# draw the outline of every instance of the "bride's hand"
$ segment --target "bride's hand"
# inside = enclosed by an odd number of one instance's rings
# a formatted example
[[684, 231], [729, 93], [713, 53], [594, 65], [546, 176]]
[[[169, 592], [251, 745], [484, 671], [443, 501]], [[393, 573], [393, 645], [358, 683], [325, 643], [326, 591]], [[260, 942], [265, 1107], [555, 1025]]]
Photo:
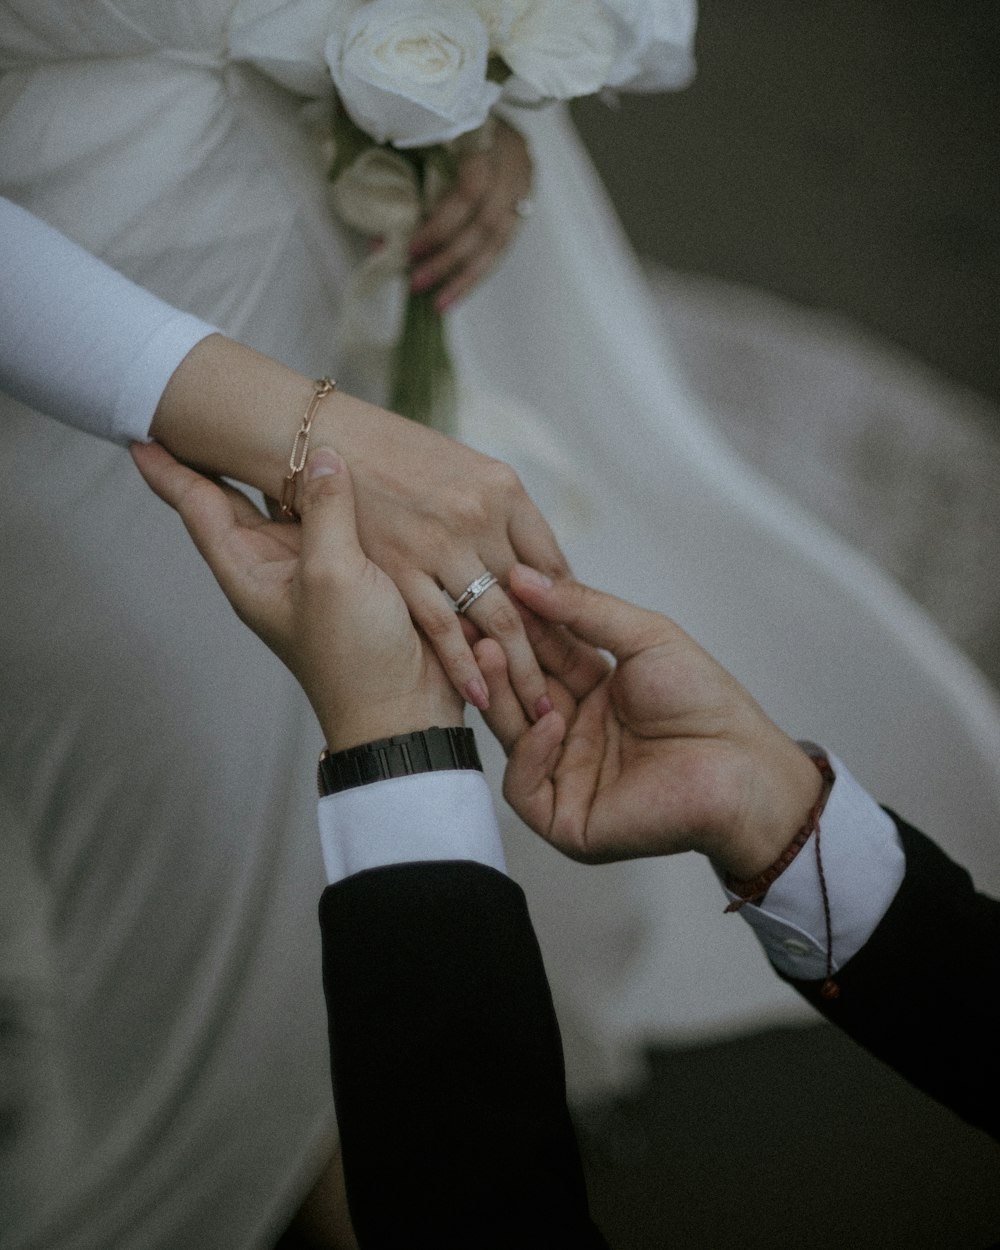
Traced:
[[[344, 457], [355, 483], [359, 534], [367, 556], [394, 579], [412, 616], [425, 632], [456, 690], [482, 710], [487, 700], [486, 687], [459, 619], [443, 592], [456, 598], [487, 570], [499, 579], [467, 612], [467, 620], [502, 646], [517, 698], [532, 721], [547, 704], [547, 687], [518, 613], [502, 588], [514, 563], [521, 560], [557, 579], [568, 575], [568, 566], [546, 522], [510, 468], [426, 428], [338, 391], [322, 400], [312, 429], [313, 445], [329, 445]], [[273, 498], [280, 498], [298, 425], [315, 389], [311, 380], [219, 334], [201, 341], [181, 364], [165, 390], [150, 433], [177, 457], [209, 472], [249, 483]]]
[[480, 634], [495, 639], [505, 652], [513, 688], [532, 721], [549, 708], [547, 685], [518, 611], [504, 590], [510, 569], [520, 560], [559, 580], [570, 570], [549, 527], [511, 467], [404, 418], [338, 393], [323, 404], [315, 426], [315, 439], [337, 448], [349, 465], [355, 485], [358, 533], [367, 556], [394, 579], [413, 618], [431, 643], [455, 687], [482, 711], [487, 701], [487, 691], [461, 621], [443, 592], [456, 601], [471, 583], [488, 571], [499, 580], [471, 605], [465, 615]]
[[525, 138], [504, 122], [497, 119], [489, 148], [468, 152], [461, 159], [455, 184], [438, 202], [426, 222], [414, 233], [409, 250], [414, 263], [411, 275], [411, 290], [418, 292], [439, 286], [434, 306], [442, 313], [470, 291], [494, 266], [515, 233], [519, 221], [518, 206], [530, 195], [532, 186], [532, 162]]

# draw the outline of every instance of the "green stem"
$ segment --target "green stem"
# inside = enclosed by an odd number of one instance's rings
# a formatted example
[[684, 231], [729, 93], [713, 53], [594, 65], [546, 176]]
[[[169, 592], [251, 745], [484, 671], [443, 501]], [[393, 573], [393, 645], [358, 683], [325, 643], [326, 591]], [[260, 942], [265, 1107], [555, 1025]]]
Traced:
[[390, 406], [393, 410], [451, 436], [455, 433], [455, 382], [443, 317], [434, 308], [434, 291], [409, 294], [406, 301], [402, 329], [393, 354]]

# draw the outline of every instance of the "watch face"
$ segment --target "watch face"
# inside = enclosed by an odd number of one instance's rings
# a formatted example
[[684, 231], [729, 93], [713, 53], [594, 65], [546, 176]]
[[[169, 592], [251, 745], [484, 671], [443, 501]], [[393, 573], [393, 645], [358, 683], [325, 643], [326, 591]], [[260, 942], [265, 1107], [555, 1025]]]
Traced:
[[319, 762], [318, 781], [321, 796], [381, 780], [431, 771], [482, 770], [472, 730], [465, 727], [433, 728], [397, 735], [335, 753], [322, 751]]

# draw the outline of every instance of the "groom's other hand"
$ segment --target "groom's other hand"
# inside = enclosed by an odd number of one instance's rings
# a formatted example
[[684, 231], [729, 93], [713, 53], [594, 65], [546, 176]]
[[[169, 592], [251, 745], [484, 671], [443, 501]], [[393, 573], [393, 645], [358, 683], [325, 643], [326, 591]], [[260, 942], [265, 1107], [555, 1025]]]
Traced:
[[[548, 646], [541, 660], [550, 673], [554, 710], [530, 726], [509, 686], [502, 650], [489, 638], [475, 648], [490, 691], [490, 709], [483, 715], [509, 755], [504, 796], [529, 826], [572, 859], [595, 863], [697, 850], [738, 879], [750, 879], [770, 865], [791, 840], [818, 798], [822, 780], [809, 756], [770, 721], [746, 690], [671, 620], [575, 582], [555, 582], [520, 564], [511, 573], [511, 590], [532, 616], [564, 630], [565, 646]], [[577, 641], [602, 649], [613, 655], [616, 666], [600, 674]]]
[[331, 752], [399, 733], [462, 724], [463, 705], [426, 640], [415, 630], [405, 603], [392, 580], [366, 557], [358, 541], [351, 476], [340, 456], [321, 446], [311, 451], [305, 467], [300, 526], [274, 522], [264, 515], [239, 491], [205, 477], [177, 461], [156, 443], [133, 445], [132, 455], [147, 484], [177, 511], [238, 616], [280, 657], [303, 687], [317, 715]]

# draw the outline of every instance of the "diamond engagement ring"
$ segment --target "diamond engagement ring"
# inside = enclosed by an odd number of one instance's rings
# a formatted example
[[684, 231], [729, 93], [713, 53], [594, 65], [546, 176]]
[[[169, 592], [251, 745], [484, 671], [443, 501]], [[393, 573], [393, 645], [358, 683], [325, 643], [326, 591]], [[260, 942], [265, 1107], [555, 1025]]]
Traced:
[[454, 609], [459, 615], [464, 615], [471, 606], [491, 587], [497, 583], [498, 579], [491, 572], [485, 572], [469, 584], [455, 602]]

